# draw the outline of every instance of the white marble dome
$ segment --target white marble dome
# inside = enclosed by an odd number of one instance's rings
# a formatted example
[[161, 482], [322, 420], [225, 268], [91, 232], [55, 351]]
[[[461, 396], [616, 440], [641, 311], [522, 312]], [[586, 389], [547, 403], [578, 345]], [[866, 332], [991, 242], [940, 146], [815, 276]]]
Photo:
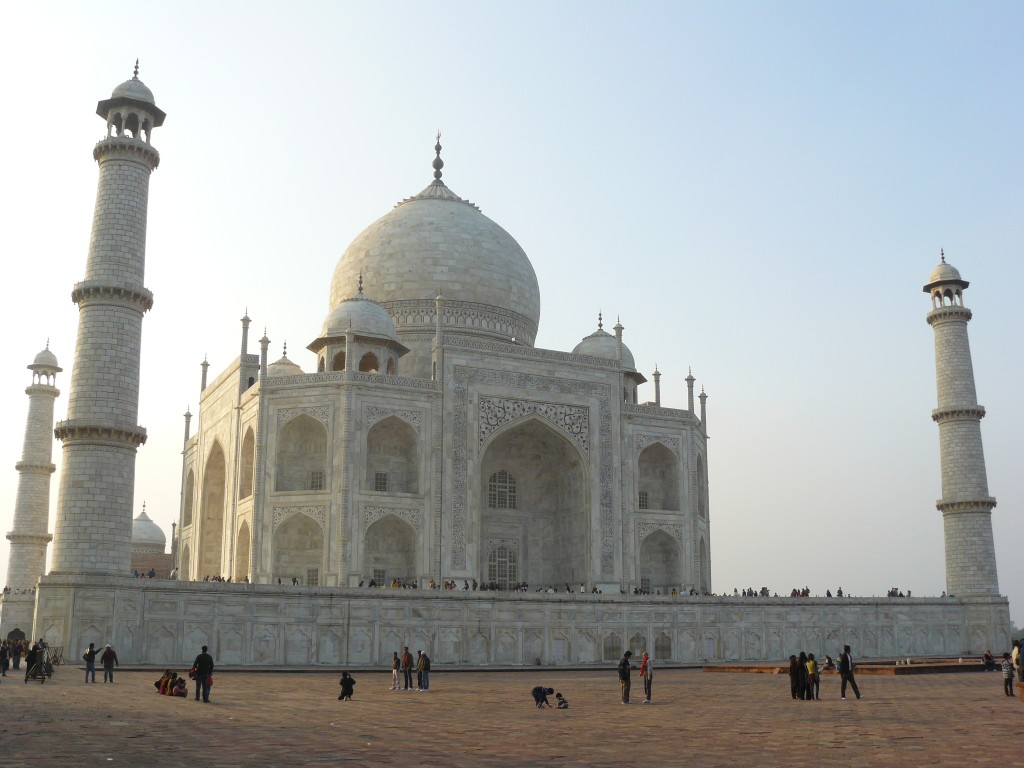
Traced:
[[111, 95], [111, 99], [126, 98], [155, 105], [154, 93], [140, 80], [136, 77], [122, 83], [115, 87]]
[[164, 553], [166, 544], [166, 537], [162, 529], [147, 516], [144, 509], [133, 521], [132, 530], [131, 551], [136, 552]]
[[350, 328], [353, 333], [397, 341], [395, 325], [390, 315], [376, 302], [370, 299], [361, 290], [357, 294], [346, 299], [329, 313], [323, 324], [321, 337], [346, 335]]
[[[616, 337], [599, 327], [595, 332], [583, 338], [573, 350], [573, 354], [578, 354], [617, 360], [618, 356]], [[622, 349], [622, 364], [625, 369], [635, 370], [635, 363], [633, 355], [623, 342]]]
[[365, 291], [395, 319], [399, 334], [405, 329], [428, 332], [434, 322], [435, 298], [441, 292], [447, 301], [442, 321], [448, 331], [487, 336], [533, 345], [540, 316], [540, 295], [537, 277], [527, 255], [513, 237], [471, 203], [458, 197], [438, 179], [417, 195], [402, 202], [359, 234], [344, 252], [334, 272], [330, 297], [332, 311], [346, 300], [361, 274]]
[[28, 367], [33, 370], [42, 369], [47, 369], [59, 372], [63, 370], [59, 366], [56, 356], [47, 348], [36, 355], [32, 364]]
[[302, 375], [304, 372], [301, 367], [289, 359], [285, 355], [278, 360], [268, 365], [268, 376], [275, 377], [295, 375]]
[[962, 279], [958, 269], [943, 261], [933, 269], [930, 275], [929, 283], [933, 283], [951, 281], [959, 281]]

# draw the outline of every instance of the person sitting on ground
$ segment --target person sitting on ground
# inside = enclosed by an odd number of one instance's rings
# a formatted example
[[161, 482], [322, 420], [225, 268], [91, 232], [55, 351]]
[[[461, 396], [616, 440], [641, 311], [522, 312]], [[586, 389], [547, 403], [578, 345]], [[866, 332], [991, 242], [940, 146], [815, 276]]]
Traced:
[[163, 686], [158, 691], [163, 695], [171, 695], [172, 688], [176, 683], [178, 677], [176, 672], [171, 672], [170, 676], [166, 680]]
[[341, 687], [341, 692], [337, 700], [351, 700], [356, 682], [347, 671], [343, 672], [339, 683]]
[[533, 688], [531, 692], [532, 694], [537, 708], [543, 708], [546, 704], [550, 709], [552, 705], [548, 701], [547, 696], [554, 693], [554, 689], [541, 686], [538, 686]]
[[173, 686], [171, 687], [169, 695], [180, 697], [187, 697], [188, 693], [187, 683], [184, 677], [178, 677], [174, 682]]
[[985, 671], [996, 671], [996, 665], [995, 660], [990, 650], [986, 650], [984, 654], [982, 659]]
[[569, 709], [569, 702], [563, 696], [560, 692], [555, 694], [555, 696], [557, 703], [556, 708], [561, 709]]
[[164, 687], [171, 676], [171, 671], [166, 669], [162, 676], [155, 682], [154, 681], [154, 686], [158, 693], [162, 693]]

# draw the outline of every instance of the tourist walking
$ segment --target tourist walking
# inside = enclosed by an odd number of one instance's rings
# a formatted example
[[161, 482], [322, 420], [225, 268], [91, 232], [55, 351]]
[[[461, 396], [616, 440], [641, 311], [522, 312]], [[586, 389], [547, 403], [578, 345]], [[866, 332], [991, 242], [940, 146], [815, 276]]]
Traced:
[[88, 649], [84, 652], [83, 657], [85, 661], [85, 683], [90, 683], [90, 673], [91, 675], [91, 682], [95, 684], [95, 669], [96, 657], [99, 652], [94, 646], [94, 643], [89, 643]]
[[643, 683], [645, 698], [643, 703], [647, 704], [651, 703], [653, 684], [653, 662], [647, 651], [643, 651], [642, 660], [639, 673]]
[[13, 646], [10, 652], [12, 664], [12, 668], [15, 670], [19, 670], [20, 662], [24, 647], [21, 641], [14, 641]]
[[210, 700], [210, 683], [214, 666], [213, 658], [208, 652], [208, 647], [204, 645], [200, 653], [194, 660], [192, 667], [195, 671], [195, 700], [199, 701], [201, 695], [204, 702], [209, 704]]
[[423, 691], [427, 691], [429, 687], [430, 660], [428, 655], [424, 651], [419, 651], [416, 668], [417, 672], [418, 690]]
[[799, 663], [796, 655], [791, 654], [789, 658], [789, 676], [791, 688], [791, 696], [795, 701], [798, 697], [798, 692], [799, 688], [798, 681], [799, 680], [798, 669]]
[[1004, 687], [1004, 692], [1006, 696], [1013, 696], [1014, 671], [1010, 653], [1006, 651], [1003, 655], [1001, 666]]
[[401, 660], [401, 667], [404, 678], [404, 685], [403, 690], [412, 690], [412, 671], [414, 666], [412, 657], [408, 647], [403, 647], [403, 650]]
[[104, 671], [104, 683], [114, 683], [114, 667], [119, 665], [116, 652], [112, 649], [111, 645], [107, 644], [100, 658], [101, 663]]
[[852, 657], [850, 645], [844, 645], [843, 651], [840, 655], [839, 666], [839, 670], [842, 681], [841, 686], [841, 700], [846, 700], [846, 690], [848, 682], [852, 688], [855, 695], [858, 700], [862, 698], [855, 680], [854, 671], [854, 663]]
[[633, 652], [627, 650], [620, 661], [617, 668], [620, 684], [621, 700], [622, 704], [629, 704], [631, 682], [630, 675], [630, 671], [636, 668], [629, 663]]
[[397, 651], [393, 651], [392, 668], [392, 678], [393, 684], [391, 690], [400, 690], [399, 678], [401, 663]]

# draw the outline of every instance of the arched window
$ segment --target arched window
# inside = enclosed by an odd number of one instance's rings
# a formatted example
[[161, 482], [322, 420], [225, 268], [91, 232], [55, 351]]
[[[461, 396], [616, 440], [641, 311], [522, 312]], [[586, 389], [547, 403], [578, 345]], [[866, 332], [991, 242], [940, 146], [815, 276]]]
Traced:
[[359, 372], [368, 372], [379, 373], [379, 362], [377, 356], [370, 352], [366, 352], [360, 360], [359, 367]]
[[497, 583], [498, 589], [505, 590], [518, 582], [518, 559], [516, 553], [506, 546], [502, 545], [493, 549], [488, 556], [487, 582]]
[[386, 370], [387, 374], [392, 375], [396, 374], [396, 369], [395, 362], [393, 358], [388, 360]]
[[489, 477], [488, 484], [488, 507], [494, 509], [517, 509], [517, 489], [515, 477], [505, 470], [500, 470]]
[[345, 352], [337, 352], [333, 358], [331, 370], [336, 371], [345, 370]]
[[326, 372], [326, 362], [325, 357], [321, 356], [318, 358], [318, 362], [317, 371], [320, 372]]

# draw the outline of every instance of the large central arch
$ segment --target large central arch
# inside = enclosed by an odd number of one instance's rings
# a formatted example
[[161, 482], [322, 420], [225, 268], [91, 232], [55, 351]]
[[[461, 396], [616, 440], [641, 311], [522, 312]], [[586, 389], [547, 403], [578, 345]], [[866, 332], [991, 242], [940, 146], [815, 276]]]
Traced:
[[[536, 587], [573, 585], [590, 580], [590, 495], [585, 458], [574, 444], [555, 428], [539, 418], [531, 417], [507, 427], [488, 442], [481, 460], [478, 480], [481, 536], [477, 561], [481, 580], [489, 582], [487, 553], [501, 546], [516, 554], [518, 579]], [[514, 482], [514, 497], [507, 492]]]

